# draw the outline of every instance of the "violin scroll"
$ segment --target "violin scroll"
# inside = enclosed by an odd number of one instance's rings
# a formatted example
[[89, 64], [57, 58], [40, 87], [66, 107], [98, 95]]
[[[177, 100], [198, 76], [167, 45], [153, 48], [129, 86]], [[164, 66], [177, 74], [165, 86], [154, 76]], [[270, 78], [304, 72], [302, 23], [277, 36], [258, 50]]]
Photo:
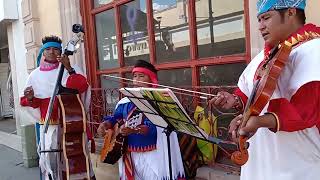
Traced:
[[245, 141], [247, 141], [247, 137], [243, 136], [240, 136], [239, 139], [239, 151], [236, 151], [232, 153], [231, 158], [232, 162], [236, 164], [241, 166], [245, 164], [248, 160], [249, 157], [248, 152], [249, 143], [247, 142]]

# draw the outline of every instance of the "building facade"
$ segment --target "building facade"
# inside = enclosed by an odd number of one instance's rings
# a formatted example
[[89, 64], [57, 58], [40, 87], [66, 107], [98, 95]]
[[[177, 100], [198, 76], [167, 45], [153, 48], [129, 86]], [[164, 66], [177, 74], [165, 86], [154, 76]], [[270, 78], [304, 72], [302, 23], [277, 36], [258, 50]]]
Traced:
[[[91, 112], [91, 120], [93, 124], [100, 121], [103, 114], [111, 113], [119, 97], [118, 88], [130, 85], [127, 81], [110, 78], [104, 75], [111, 75], [126, 78], [131, 78], [131, 70], [135, 60], [142, 59], [150, 62], [158, 69], [159, 83], [168, 86], [181, 87], [206, 92], [213, 93], [222, 88], [231, 88], [236, 86], [238, 78], [251, 59], [263, 49], [264, 44], [257, 27], [258, 27], [256, 5], [256, 1], [246, 0], [150, 0], [81, 0], [81, 11], [86, 31], [86, 54], [87, 74], [93, 89], [92, 94], [94, 105]], [[318, 0], [308, 0], [307, 15], [307, 21], [320, 25], [320, 18], [316, 13], [316, 9], [320, 4]], [[231, 164], [223, 154], [218, 152], [217, 162], [227, 166]], [[187, 109], [193, 106], [194, 99], [182, 97], [181, 101]], [[207, 170], [201, 177], [209, 177]], [[192, 108], [187, 111], [192, 112]]]
[[[1, 72], [1, 64], [6, 69], [10, 69], [11, 76], [14, 112], [18, 133], [21, 125], [36, 122], [32, 112], [27, 111], [19, 105], [19, 99], [23, 92], [28, 74], [36, 67], [36, 59], [41, 43], [41, 37], [48, 35], [57, 35], [63, 38], [64, 43], [72, 37], [71, 27], [75, 23], [81, 23], [85, 26], [86, 34], [83, 48], [71, 59], [72, 63], [80, 65], [86, 73], [92, 89], [92, 101], [98, 104], [99, 108], [90, 110], [92, 123], [101, 120], [101, 114], [110, 113], [119, 97], [118, 88], [128, 85], [125, 81], [116, 81], [103, 75], [112, 75], [130, 78], [132, 66], [137, 59], [144, 59], [154, 64], [159, 71], [160, 84], [182, 87], [197, 90], [201, 90], [214, 93], [217, 88], [226, 86], [231, 87], [235, 86], [239, 76], [251, 58], [258, 54], [263, 48], [263, 41], [257, 29], [256, 8], [256, 1], [246, 0], [107, 0], [0, 0], [0, 52], [1, 56], [0, 69], [1, 93], [3, 84], [7, 84], [9, 70]], [[320, 25], [320, 18], [317, 14], [317, 9], [320, 5], [319, 0], [308, 0], [306, 9], [307, 21]], [[98, 177], [114, 175], [106, 179], [117, 178], [116, 168], [96, 163]], [[111, 173], [106, 173], [106, 169], [111, 169]], [[101, 94], [109, 94], [102, 97]], [[7, 98], [11, 95], [7, 93]], [[190, 101], [187, 97], [186, 102]]]

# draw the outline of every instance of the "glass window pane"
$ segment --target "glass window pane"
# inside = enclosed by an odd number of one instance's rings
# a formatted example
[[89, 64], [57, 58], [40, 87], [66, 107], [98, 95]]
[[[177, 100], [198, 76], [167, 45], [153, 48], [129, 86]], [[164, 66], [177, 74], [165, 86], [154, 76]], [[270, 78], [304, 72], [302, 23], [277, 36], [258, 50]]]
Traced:
[[92, 0], [94, 1], [94, 5], [95, 9], [97, 7], [99, 7], [105, 4], [111, 3], [113, 0]]
[[173, 61], [190, 59], [190, 40], [189, 36], [188, 15], [188, 0], [153, 0], [153, 8], [154, 24], [156, 47], [156, 53], [157, 63], [160, 63]]
[[[103, 96], [105, 107], [107, 107], [108, 106], [113, 108], [119, 100], [119, 93], [118, 89], [120, 88], [120, 81], [117, 79], [107, 77], [103, 75], [101, 75], [101, 87], [103, 92]], [[110, 74], [113, 76], [120, 76], [117, 74]]]
[[228, 64], [209, 66], [204, 66], [200, 68], [200, 85], [203, 86], [220, 86], [224, 85], [226, 86], [237, 85], [238, 79], [243, 71], [245, 69], [246, 65], [245, 63], [237, 63], [233, 64]]
[[[128, 79], [133, 80], [133, 77], [132, 72], [127, 72], [129, 73], [125, 73], [124, 76], [124, 77]], [[131, 81], [124, 81], [125, 88], [126, 87], [133, 87], [133, 82]]]
[[107, 11], [97, 14], [95, 18], [96, 20], [96, 26], [97, 42], [98, 52], [99, 64], [99, 68], [100, 70], [113, 68], [119, 67], [117, 48], [116, 39], [115, 21], [114, 18], [114, 10], [112, 9]]
[[120, 6], [121, 21], [121, 25], [123, 36], [124, 61], [126, 66], [130, 65], [134, 65], [135, 61], [139, 59], [151, 62], [149, 60], [148, 30], [147, 29], [147, 18], [145, 0], [136, 0], [124, 5]]
[[245, 27], [244, 8], [244, 4], [243, 0], [200, 0], [196, 2], [196, 14], [198, 49], [199, 57], [207, 57], [227, 55], [245, 53]]
[[163, 85], [176, 87], [180, 86], [181, 87], [190, 87], [192, 84], [192, 76], [191, 69], [189, 68], [185, 69], [178, 69], [166, 70], [162, 70], [158, 72], [159, 83]]

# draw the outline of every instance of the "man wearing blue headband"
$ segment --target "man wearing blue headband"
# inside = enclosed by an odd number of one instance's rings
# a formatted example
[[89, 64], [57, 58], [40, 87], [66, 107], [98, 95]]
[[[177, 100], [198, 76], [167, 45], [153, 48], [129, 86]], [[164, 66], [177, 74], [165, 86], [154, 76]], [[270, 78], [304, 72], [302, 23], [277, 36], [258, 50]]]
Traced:
[[[47, 36], [42, 39], [43, 46], [40, 50], [37, 61], [39, 67], [32, 71], [29, 75], [23, 97], [21, 97], [20, 104], [23, 106], [31, 107], [40, 110], [39, 121], [41, 135], [43, 131], [43, 126], [45, 119], [50, 98], [53, 93], [59, 70], [59, 61], [65, 66], [65, 70], [62, 81], [62, 85], [69, 88], [77, 89], [81, 93], [85, 92], [89, 86], [86, 79], [80, 72], [80, 68], [75, 66], [73, 69], [67, 56], [61, 56], [62, 51], [61, 40], [58, 36]], [[45, 134], [45, 150], [54, 149], [60, 149], [61, 142], [60, 138], [59, 111], [58, 101], [55, 100], [51, 117], [49, 124], [48, 133]], [[56, 176], [54, 179], [60, 179], [62, 169], [61, 168], [63, 163], [60, 157], [60, 153], [40, 153], [39, 167], [47, 180], [49, 174]], [[42, 142], [42, 138], [40, 135], [40, 143]]]
[[287, 64], [282, 70], [271, 98], [260, 114], [259, 116], [252, 116], [248, 119], [247, 124], [238, 131], [242, 118], [241, 114], [231, 122], [229, 132], [236, 142], [238, 134], [250, 137], [249, 141], [250, 145], [248, 149], [249, 155], [249, 160], [241, 167], [241, 180], [314, 180], [320, 178], [320, 115], [319, 111], [320, 99], [320, 28], [312, 24], [305, 24], [305, 15], [304, 11], [306, 4], [306, 0], [259, 0], [257, 4], [258, 13], [257, 17], [259, 24], [259, 30], [265, 42], [265, 48], [250, 63], [239, 78], [238, 87], [233, 94], [225, 92], [219, 92], [217, 97], [213, 98], [210, 102], [213, 105], [226, 109], [235, 108], [243, 112], [248, 99], [253, 91], [254, 82], [260, 79], [265, 74], [264, 67], [269, 63], [268, 59], [270, 55], [271, 50], [280, 43], [284, 43], [292, 47]]

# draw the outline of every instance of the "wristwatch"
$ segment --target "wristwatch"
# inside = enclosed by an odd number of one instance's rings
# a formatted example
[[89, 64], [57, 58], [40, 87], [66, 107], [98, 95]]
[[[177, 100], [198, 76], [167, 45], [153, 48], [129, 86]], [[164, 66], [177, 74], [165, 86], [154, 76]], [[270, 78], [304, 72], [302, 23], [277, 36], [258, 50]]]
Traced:
[[71, 75], [76, 73], [76, 72], [74, 68], [72, 68], [68, 71], [69, 75]]

